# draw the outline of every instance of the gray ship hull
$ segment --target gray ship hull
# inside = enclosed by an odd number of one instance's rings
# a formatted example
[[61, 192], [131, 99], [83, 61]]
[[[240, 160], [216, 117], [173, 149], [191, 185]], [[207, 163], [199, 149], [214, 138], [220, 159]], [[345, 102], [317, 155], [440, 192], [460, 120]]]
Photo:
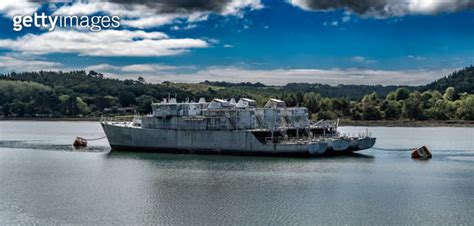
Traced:
[[349, 150], [353, 151], [362, 150], [366, 149], [371, 148], [375, 145], [376, 139], [377, 138], [369, 137], [363, 137], [361, 138], [355, 138], [351, 139], [348, 149]]
[[159, 129], [148, 129], [125, 124], [102, 122], [102, 126], [110, 144], [113, 150], [120, 151], [147, 151], [173, 153], [223, 154], [242, 155], [278, 155], [301, 156], [307, 156], [324, 154], [327, 149], [327, 143], [323, 141], [294, 143], [261, 143], [249, 130], [199, 130]]
[[345, 139], [341, 139], [331, 138], [329, 139], [328, 140], [328, 144], [327, 151], [343, 152], [348, 151], [349, 145], [350, 145], [350, 141]]

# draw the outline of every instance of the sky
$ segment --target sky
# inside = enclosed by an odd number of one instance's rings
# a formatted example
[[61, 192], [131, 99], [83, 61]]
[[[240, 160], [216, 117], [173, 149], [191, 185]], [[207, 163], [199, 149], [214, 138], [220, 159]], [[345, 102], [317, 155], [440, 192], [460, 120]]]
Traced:
[[[180, 82], [222, 81], [235, 82], [260, 82], [271, 85], [280, 85], [292, 82], [303, 82], [328, 84], [407, 85], [423, 85], [474, 63], [474, 0], [213, 0], [143, 0], [77, 1], [58, 2], [17, 0], [0, 1], [0, 73], [46, 70], [94, 70], [102, 73], [107, 77], [123, 79], [135, 79], [141, 76], [148, 82], [157, 83], [165, 81]], [[83, 15], [94, 16], [115, 15], [120, 17], [120, 27], [96, 32], [79, 28], [57, 28], [53, 31], [43, 28], [26, 28], [14, 32], [12, 18], [17, 15], [31, 15], [36, 12], [51, 15]]]

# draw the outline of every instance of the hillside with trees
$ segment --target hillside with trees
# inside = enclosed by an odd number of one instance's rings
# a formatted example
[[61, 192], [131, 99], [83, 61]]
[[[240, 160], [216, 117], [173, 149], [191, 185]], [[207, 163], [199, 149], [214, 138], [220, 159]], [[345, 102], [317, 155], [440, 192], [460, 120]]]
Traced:
[[461, 70], [453, 72], [453, 73], [443, 78], [437, 80], [423, 87], [423, 90], [434, 90], [443, 91], [450, 87], [454, 87], [457, 92], [462, 93], [466, 92], [469, 93], [474, 93], [474, 66], [470, 66], [465, 68]]
[[13, 73], [4, 76], [0, 76], [0, 107], [4, 116], [14, 116], [25, 117], [23, 116], [58, 117], [97, 116], [101, 114], [105, 111], [111, 113], [118, 113], [123, 109], [130, 107], [140, 112], [147, 112], [151, 111], [150, 104], [158, 98], [166, 96], [170, 93], [182, 96], [186, 96], [190, 95], [188, 92], [167, 86], [158, 84], [145, 84], [144, 79], [130, 80], [121, 80], [104, 78], [102, 74], [92, 71], [88, 73], [84, 71], [74, 71], [70, 72], [47, 72]]
[[233, 83], [205, 81], [197, 84], [164, 82], [160, 84], [150, 84], [140, 77], [136, 80], [122, 80], [106, 78], [100, 73], [92, 71], [12, 73], [0, 76], [0, 117], [96, 117], [102, 115], [130, 114], [134, 112], [145, 114], [151, 111], [150, 104], [171, 96], [181, 100], [197, 100], [202, 96], [209, 100], [216, 97], [225, 99], [247, 97], [255, 99], [261, 107], [270, 97], [285, 100], [288, 106], [305, 106], [310, 110], [314, 119], [330, 119], [341, 118], [355, 120], [397, 120], [401, 119], [418, 120], [474, 120], [473, 67], [471, 66], [424, 86], [415, 87], [342, 85], [332, 86], [319, 84], [293, 83], [282, 86], [269, 86], [259, 83]]

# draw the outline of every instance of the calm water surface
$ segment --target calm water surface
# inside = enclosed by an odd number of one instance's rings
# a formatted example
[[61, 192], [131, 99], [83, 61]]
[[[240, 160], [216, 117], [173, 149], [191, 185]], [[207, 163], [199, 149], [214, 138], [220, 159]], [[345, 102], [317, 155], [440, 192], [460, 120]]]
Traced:
[[[362, 224], [470, 224], [474, 221], [474, 128], [396, 128], [372, 127], [368, 129], [378, 138], [375, 148], [349, 156], [314, 158], [239, 157], [223, 156], [173, 155], [145, 153], [109, 153], [107, 140], [91, 142], [87, 149], [76, 150], [70, 146], [75, 136], [100, 137], [104, 134], [96, 122], [20, 122], [0, 121], [0, 224], [11, 223], [60, 223], [177, 224], [181, 225], [208, 224], [313, 224], [317, 223]], [[426, 144], [432, 149], [434, 157], [429, 161], [417, 161], [410, 159], [410, 148]], [[365, 131], [365, 127], [341, 127], [342, 132], [353, 133]]]

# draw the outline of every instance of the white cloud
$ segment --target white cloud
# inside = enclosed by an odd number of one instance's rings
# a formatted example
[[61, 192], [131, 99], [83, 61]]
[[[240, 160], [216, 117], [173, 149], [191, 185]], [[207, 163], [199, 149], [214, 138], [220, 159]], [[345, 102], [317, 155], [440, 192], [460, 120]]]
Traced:
[[210, 38], [202, 38], [205, 40], [209, 43], [214, 45], [219, 43], [220, 41], [218, 39]]
[[351, 19], [351, 17], [347, 15], [346, 15], [342, 17], [341, 20], [343, 23], [349, 22]]
[[121, 24], [136, 28], [138, 28], [142, 29], [156, 27], [172, 23], [174, 20], [184, 16], [185, 15], [173, 14], [163, 14], [159, 15], [156, 15], [143, 17], [135, 19], [127, 20], [122, 20]]
[[338, 21], [331, 21], [333, 22], [324, 21], [323, 24], [323, 26], [333, 26], [337, 27], [339, 25]]
[[122, 67], [120, 70], [124, 72], [149, 72], [156, 73], [160, 71], [165, 71], [174, 70], [178, 68], [174, 66], [173, 66], [157, 64], [133, 64], [135, 65], [130, 65]]
[[31, 59], [21, 59], [16, 57], [6, 56], [0, 56], [0, 71], [8, 72], [15, 71], [64, 70], [92, 70], [103, 73], [108, 77], [123, 79], [135, 79], [140, 76], [144, 77], [147, 81], [154, 83], [159, 83], [165, 81], [189, 83], [197, 83], [206, 80], [212, 81], [241, 82], [259, 82], [270, 85], [282, 85], [295, 82], [316, 83], [335, 85], [340, 84], [373, 85], [421, 85], [426, 84], [442, 77], [452, 72], [454, 68], [440, 69], [385, 70], [352, 68], [344, 69], [316, 69], [312, 68], [304, 69], [271, 69], [267, 70], [257, 69], [248, 69], [231, 66], [229, 67], [210, 67], [198, 70], [191, 66], [176, 66], [157, 64], [136, 64], [115, 66], [117, 65], [103, 64], [93, 65], [83, 68], [65, 68], [60, 63]]
[[208, 19], [209, 15], [209, 14], [198, 12], [190, 14], [187, 18], [187, 20], [189, 23], [193, 23], [197, 22], [206, 21]]
[[14, 72], [37, 71], [44, 70], [42, 71], [54, 70], [58, 70], [63, 66], [59, 63], [40, 60], [28, 59], [23, 59], [11, 56], [0, 56], [0, 71], [7, 72]]
[[357, 62], [360, 63], [365, 61], [365, 58], [361, 56], [354, 56], [356, 57], [352, 57], [351, 59], [353, 62]]
[[224, 44], [223, 47], [226, 48], [233, 48], [233, 45], [228, 44]]
[[2, 14], [9, 17], [12, 17], [16, 15], [27, 15], [32, 14], [38, 10], [40, 6], [40, 4], [26, 0], [2, 0], [4, 1], [0, 1], [0, 14]]
[[182, 66], [182, 67], [168, 65], [158, 64], [134, 64], [128, 65], [118, 66], [107, 64], [99, 64], [95, 65], [91, 65], [85, 68], [85, 70], [92, 70], [104, 73], [108, 73], [115, 74], [119, 73], [124, 74], [131, 74], [144, 73], [157, 74], [163, 72], [167, 72], [179, 69], [188, 69], [193, 67], [186, 66], [186, 67]]
[[412, 14], [434, 14], [442, 12], [451, 12], [465, 10], [474, 8], [474, 0], [339, 0], [335, 1], [319, 0], [286, 0], [291, 4], [305, 10], [318, 11], [326, 11], [339, 9], [343, 9], [350, 12], [354, 12], [364, 16], [382, 18], [396, 16], [402, 16]]
[[440, 12], [451, 12], [465, 9], [470, 8], [474, 8], [474, 1], [470, 0], [408, 0], [408, 11], [412, 13], [425, 14], [432, 14]]
[[159, 32], [129, 31], [127, 30], [106, 30], [99, 32], [84, 32], [72, 30], [68, 31], [62, 30], [58, 30], [39, 34], [29, 34], [15, 40], [9, 39], [0, 39], [0, 48], [8, 49], [27, 54], [71, 53], [77, 53], [84, 56], [163, 56], [180, 54], [187, 51], [191, 48], [203, 48], [208, 47], [208, 43], [204, 40], [187, 38], [179, 39], [171, 39], [166, 34]]
[[187, 24], [186, 26], [180, 27], [176, 25], [175, 25], [169, 28], [172, 30], [178, 31], [179, 30], [187, 30], [196, 28], [198, 26], [195, 24]]
[[250, 8], [252, 10], [258, 10], [263, 8], [263, 4], [259, 1], [261, 0], [232, 0], [227, 6], [222, 14], [225, 15], [229, 15], [242, 14], [242, 9], [246, 8]]
[[357, 63], [361, 63], [368, 64], [377, 62], [375, 60], [371, 60], [366, 58], [362, 56], [355, 56], [351, 58], [351, 61]]
[[343, 84], [374, 85], [378, 84], [387, 85], [421, 85], [426, 84], [450, 73], [453, 69], [435, 70], [422, 69], [408, 70], [386, 70], [364, 69], [353, 68], [347, 69], [284, 69], [262, 70], [245, 69], [237, 67], [211, 67], [187, 73], [179, 73], [175, 71], [171, 71], [163, 73], [152, 72], [134, 73], [125, 73], [118, 71], [105, 74], [108, 76], [121, 79], [136, 79], [137, 76], [143, 76], [148, 82], [159, 83], [165, 81], [181, 82], [188, 83], [197, 83], [206, 80], [214, 81], [239, 82], [260, 82], [270, 85], [282, 85], [295, 82], [319, 83], [332, 85]]

